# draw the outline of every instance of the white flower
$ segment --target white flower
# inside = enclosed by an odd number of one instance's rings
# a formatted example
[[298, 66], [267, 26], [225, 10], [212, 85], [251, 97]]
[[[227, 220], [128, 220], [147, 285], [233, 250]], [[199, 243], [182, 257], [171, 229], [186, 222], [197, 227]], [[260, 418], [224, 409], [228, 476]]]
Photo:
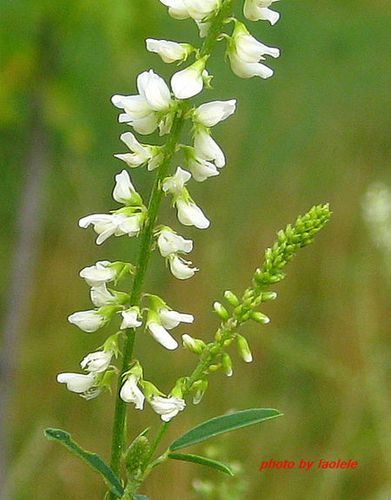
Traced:
[[116, 271], [112, 268], [108, 267], [111, 263], [108, 261], [98, 261], [95, 265], [84, 268], [80, 271], [79, 276], [85, 280], [89, 286], [96, 287], [114, 280], [116, 276]]
[[184, 225], [190, 226], [193, 225], [200, 229], [205, 229], [209, 227], [210, 221], [206, 217], [200, 208], [191, 200], [186, 200], [182, 198], [178, 198], [175, 203], [177, 208], [177, 212], [178, 220]]
[[145, 397], [141, 390], [139, 389], [138, 385], [138, 379], [135, 374], [131, 374], [127, 379], [122, 386], [120, 392], [120, 397], [124, 402], [129, 403], [134, 403], [136, 409], [142, 410], [143, 408]]
[[96, 331], [102, 327], [107, 323], [107, 318], [105, 317], [97, 311], [93, 310], [87, 310], [73, 313], [68, 317], [68, 321], [87, 333], [91, 333]]
[[134, 135], [130, 131], [125, 133], [121, 134], [120, 138], [125, 144], [129, 149], [133, 153], [117, 154], [113, 155], [119, 159], [126, 162], [131, 168], [137, 167], [145, 163], [150, 160], [151, 154], [147, 147], [145, 147], [138, 142]]
[[126, 170], [122, 170], [120, 173], [115, 176], [115, 181], [116, 183], [113, 192], [113, 196], [114, 200], [125, 205], [129, 204], [136, 193], [136, 191], [131, 181], [129, 174]]
[[89, 391], [94, 387], [95, 383], [95, 377], [94, 373], [83, 374], [73, 373], [61, 373], [57, 375], [57, 381], [60, 383], [65, 383], [69, 391], [74, 392], [80, 394], [85, 393]]
[[100, 373], [105, 371], [109, 366], [113, 355], [113, 351], [98, 351], [89, 354], [85, 357], [83, 359], [80, 364], [82, 368], [89, 372]]
[[221, 0], [183, 0], [183, 3], [190, 17], [197, 21], [200, 21], [209, 16], [220, 6]]
[[79, 220], [79, 226], [86, 229], [91, 223], [94, 227], [94, 231], [99, 235], [95, 242], [99, 245], [101, 244], [112, 235], [117, 236], [128, 234], [128, 236], [136, 236], [140, 232], [144, 219], [144, 214], [140, 212], [137, 212], [130, 215], [120, 214], [93, 214], [85, 217]]
[[190, 314], [180, 313], [179, 312], [163, 308], [158, 312], [163, 327], [169, 330], [176, 327], [181, 323], [191, 323], [194, 321], [194, 317]]
[[194, 147], [196, 156], [202, 159], [212, 161], [216, 164], [216, 167], [221, 168], [225, 165], [225, 157], [223, 152], [218, 145], [206, 130], [198, 129], [195, 134], [194, 141]]
[[192, 240], [187, 240], [171, 231], [164, 228], [160, 233], [157, 242], [160, 253], [163, 257], [166, 257], [177, 252], [189, 253], [192, 251], [193, 245]]
[[138, 320], [138, 316], [139, 312], [137, 308], [131, 308], [129, 309], [121, 312], [122, 317], [123, 319], [121, 324], [120, 329], [136, 328], [142, 325], [142, 321]]
[[207, 178], [219, 175], [219, 171], [215, 165], [211, 162], [201, 158], [194, 155], [188, 158], [188, 167], [195, 181], [202, 182], [206, 180]]
[[178, 19], [180, 20], [189, 18], [190, 16], [184, 4], [183, 0], [160, 0], [162, 4], [163, 4], [169, 7], [169, 13], [173, 18]]
[[158, 54], [165, 63], [171, 63], [177, 61], [184, 61], [188, 57], [192, 50], [191, 45], [179, 43], [171, 41], [151, 39], [146, 39], [146, 47], [148, 51]]
[[236, 105], [236, 101], [234, 98], [233, 100], [223, 101], [215, 101], [203, 104], [196, 109], [194, 113], [194, 117], [196, 121], [207, 127], [211, 127], [224, 120], [234, 113]]
[[178, 167], [174, 175], [174, 176], [166, 178], [163, 183], [162, 188], [164, 192], [173, 194], [174, 195], [179, 195], [183, 191], [185, 184], [191, 179], [191, 174], [180, 167]]
[[184, 280], [192, 277], [198, 270], [198, 269], [194, 267], [190, 267], [192, 263], [183, 259], [175, 254], [169, 255], [169, 261], [170, 269], [173, 275], [178, 279]]
[[266, 79], [270, 77], [274, 74], [273, 70], [267, 66], [261, 63], [249, 63], [244, 61], [240, 59], [234, 54], [230, 56], [231, 68], [234, 73], [238, 76], [242, 78], [250, 78], [256, 76]]
[[147, 325], [150, 332], [153, 338], [164, 347], [169, 350], [174, 350], [178, 347], [178, 343], [176, 341], [167, 331], [162, 325], [156, 322], [152, 321]]
[[274, 58], [278, 58], [280, 55], [280, 50], [277, 48], [269, 47], [255, 39], [255, 38], [248, 33], [241, 33], [234, 38], [235, 42], [235, 47], [236, 55], [241, 61], [248, 62], [257, 62], [264, 58], [262, 57], [265, 55], [269, 55]]
[[278, 21], [280, 17], [279, 13], [268, 8], [271, 4], [278, 0], [245, 0], [244, 7], [244, 14], [246, 18], [253, 21], [264, 20], [268, 20], [272, 26]]
[[166, 398], [159, 396], [155, 396], [151, 399], [150, 403], [154, 411], [161, 416], [161, 419], [165, 422], [169, 421], [185, 408], [186, 404], [184, 400], [179, 398], [173, 397]]
[[93, 286], [90, 291], [90, 297], [93, 304], [97, 307], [103, 307], [103, 306], [115, 303], [117, 300], [116, 296], [110, 293], [107, 289], [104, 283], [98, 286]]
[[159, 124], [158, 113], [163, 112], [167, 113], [172, 102], [169, 88], [161, 77], [150, 70], [140, 74], [137, 79], [137, 87], [140, 95], [122, 96], [124, 95], [114, 95], [111, 100], [115, 106], [124, 110], [124, 113], [120, 114], [119, 121], [130, 124], [138, 133], [146, 135], [154, 132]]
[[171, 81], [171, 85], [174, 95], [179, 99], [186, 99], [196, 95], [202, 91], [204, 83], [203, 74], [207, 58], [203, 57], [185, 69], [178, 72], [173, 75]]

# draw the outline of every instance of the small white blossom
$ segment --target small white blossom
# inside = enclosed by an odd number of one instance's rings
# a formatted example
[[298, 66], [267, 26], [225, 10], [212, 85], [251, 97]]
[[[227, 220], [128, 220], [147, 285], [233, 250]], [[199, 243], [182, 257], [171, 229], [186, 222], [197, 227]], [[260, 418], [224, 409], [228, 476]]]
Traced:
[[168, 113], [172, 102], [169, 88], [161, 77], [150, 70], [140, 74], [137, 79], [137, 87], [140, 95], [129, 95], [131, 96], [115, 95], [112, 98], [112, 103], [117, 107], [125, 111], [119, 117], [119, 121], [130, 124], [138, 133], [146, 135], [154, 132], [159, 124], [158, 113], [164, 112]]
[[194, 321], [194, 317], [190, 314], [180, 313], [179, 312], [163, 308], [158, 312], [163, 327], [170, 330], [176, 327], [181, 323], [191, 323]]
[[57, 382], [66, 384], [68, 390], [80, 394], [87, 393], [96, 385], [95, 377], [94, 373], [83, 374], [73, 373], [61, 373], [57, 375]]
[[188, 158], [188, 167], [191, 173], [194, 180], [198, 182], [204, 182], [207, 178], [219, 175], [219, 171], [213, 163], [209, 161], [194, 155]]
[[186, 8], [188, 13], [190, 17], [197, 21], [201, 21], [215, 12], [221, 3], [221, 0], [183, 0], [183, 3]]
[[93, 286], [90, 291], [90, 295], [92, 303], [97, 307], [102, 307], [111, 304], [116, 303], [117, 299], [116, 296], [111, 293], [107, 289], [104, 283], [97, 286]]
[[166, 257], [177, 252], [190, 253], [193, 248], [193, 244], [192, 240], [187, 240], [171, 231], [164, 228], [159, 234], [157, 242], [160, 253], [163, 257]]
[[197, 268], [191, 267], [192, 263], [183, 259], [175, 254], [169, 255], [169, 263], [170, 269], [173, 275], [178, 279], [183, 280], [191, 278], [198, 270]]
[[110, 267], [108, 267], [111, 263], [108, 261], [98, 261], [95, 265], [84, 268], [80, 271], [79, 276], [84, 279], [89, 286], [96, 287], [114, 280], [116, 276], [116, 273], [114, 269]]
[[178, 220], [184, 225], [189, 226], [193, 225], [199, 229], [205, 229], [209, 227], [210, 221], [206, 217], [200, 208], [191, 200], [186, 200], [182, 198], [178, 198], [175, 203], [176, 204]]
[[83, 359], [80, 364], [82, 368], [89, 372], [98, 373], [104, 372], [109, 366], [113, 355], [113, 351], [98, 351], [89, 354], [85, 357]]
[[125, 144], [129, 149], [133, 153], [117, 154], [113, 155], [119, 159], [126, 162], [131, 168], [137, 167], [145, 163], [151, 159], [151, 154], [148, 148], [140, 144], [135, 137], [130, 131], [125, 133], [121, 134], [120, 138]]
[[160, 0], [162, 4], [169, 7], [168, 11], [171, 16], [172, 17], [176, 19], [182, 20], [183, 19], [188, 19], [190, 16], [186, 7], [183, 0]]
[[206, 57], [203, 57], [188, 67], [174, 74], [171, 80], [171, 85], [174, 95], [179, 99], [186, 99], [196, 95], [202, 91], [204, 83], [204, 72], [206, 61]]
[[261, 63], [249, 63], [240, 59], [235, 55], [230, 56], [231, 68], [234, 73], [241, 78], [251, 78], [257, 76], [263, 79], [266, 79], [270, 77], [274, 74], [273, 70], [267, 66]]
[[85, 217], [79, 220], [79, 226], [86, 229], [91, 223], [94, 227], [94, 231], [99, 235], [95, 242], [99, 245], [108, 239], [111, 235], [118, 236], [127, 234], [129, 236], [137, 236], [141, 229], [144, 219], [144, 214], [140, 212], [136, 212], [130, 215], [120, 214], [93, 214]]
[[129, 174], [126, 170], [122, 170], [120, 173], [115, 176], [115, 181], [116, 183], [113, 192], [113, 196], [114, 200], [125, 205], [129, 204], [136, 193], [136, 191], [131, 181]]
[[122, 386], [120, 392], [120, 397], [124, 402], [129, 403], [134, 403], [136, 409], [142, 410], [143, 408], [145, 397], [141, 390], [139, 389], [138, 384], [138, 377], [132, 373], [127, 379]]
[[107, 323], [107, 318], [101, 314], [97, 311], [93, 310], [88, 310], [86, 311], [82, 311], [76, 312], [72, 314], [68, 317], [68, 321], [87, 333], [91, 333], [96, 331], [102, 327]]
[[139, 313], [138, 309], [134, 308], [129, 309], [121, 312], [122, 317], [123, 319], [121, 324], [120, 329], [137, 328], [143, 323], [138, 318]]
[[208, 131], [202, 129], [198, 129], [195, 134], [194, 139], [194, 145], [195, 155], [200, 158], [206, 160], [214, 162], [217, 168], [222, 168], [225, 164], [225, 157], [223, 152], [218, 145], [210, 135]]
[[179, 43], [171, 41], [151, 39], [146, 39], [146, 47], [148, 51], [158, 54], [165, 63], [171, 63], [177, 61], [185, 61], [193, 49], [191, 45], [183, 43]]
[[153, 338], [164, 347], [169, 350], [174, 350], [178, 347], [178, 343], [176, 341], [161, 324], [157, 323], [158, 322], [150, 321], [147, 326]]
[[191, 179], [191, 174], [180, 167], [178, 167], [174, 175], [174, 176], [166, 178], [163, 183], [162, 188], [164, 192], [173, 194], [174, 195], [179, 195], [183, 191], [185, 184]]
[[278, 21], [280, 17], [279, 13], [268, 8], [269, 6], [277, 0], [245, 0], [244, 7], [244, 14], [246, 18], [253, 21], [264, 20], [268, 20], [272, 26]]
[[174, 417], [181, 411], [183, 411], [186, 406], [185, 400], [175, 397], [169, 397], [167, 398], [159, 396], [155, 396], [151, 399], [150, 403], [154, 411], [161, 416], [161, 418], [164, 422], [168, 422]]
[[196, 109], [194, 113], [194, 119], [206, 127], [211, 127], [224, 120], [235, 112], [236, 104], [236, 99], [225, 101], [215, 101], [203, 104]]
[[242, 33], [235, 37], [235, 48], [237, 57], [242, 61], [251, 63], [253, 62], [257, 62], [263, 59], [263, 56], [268, 55], [274, 58], [278, 58], [280, 55], [280, 50], [277, 48], [267, 46], [257, 40], [251, 35], [247, 33]]

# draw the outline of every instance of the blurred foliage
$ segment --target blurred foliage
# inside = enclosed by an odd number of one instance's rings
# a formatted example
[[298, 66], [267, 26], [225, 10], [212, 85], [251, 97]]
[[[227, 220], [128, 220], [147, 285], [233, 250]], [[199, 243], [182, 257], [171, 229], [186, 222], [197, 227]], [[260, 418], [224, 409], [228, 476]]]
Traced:
[[[264, 311], [273, 319], [269, 327], [253, 327], [250, 337], [256, 361], [248, 367], [236, 360], [233, 379], [216, 375], [202, 405], [187, 410], [171, 427], [172, 438], [196, 423], [232, 408], [259, 406], [279, 408], [286, 416], [259, 429], [231, 434], [224, 445], [228, 456], [241, 462], [247, 484], [245, 499], [376, 499], [391, 497], [391, 422], [389, 378], [390, 374], [390, 284], [383, 272], [383, 262], [361, 218], [360, 203], [368, 185], [376, 180], [390, 185], [390, 141], [389, 83], [391, 73], [389, 47], [390, 4], [384, 1], [347, 0], [279, 1], [282, 20], [272, 29], [264, 23], [251, 23], [251, 31], [262, 41], [282, 48], [282, 57], [272, 63], [277, 75], [269, 81], [238, 80], [224, 63], [222, 46], [211, 62], [215, 88], [207, 98], [238, 98], [238, 113], [215, 131], [229, 161], [220, 177], [192, 187], [192, 193], [214, 223], [208, 232], [180, 231], [195, 240], [194, 263], [202, 269], [190, 283], [174, 282], [158, 257], [153, 259], [145, 287], [164, 296], [176, 309], [191, 312], [198, 318], [188, 333], [207, 339], [218, 323], [211, 313], [211, 304], [227, 287], [238, 292], [245, 288], [263, 250], [273, 240], [274, 232], [315, 203], [329, 202], [335, 214], [332, 222], [311, 248], [300, 255], [288, 271], [288, 280], [278, 287], [279, 299]], [[134, 93], [136, 75], [150, 66], [166, 77], [173, 71], [143, 49], [145, 37], [196, 41], [196, 28], [187, 21], [172, 21], [158, 0], [75, 1], [3, 0], [1, 7], [0, 121], [2, 160], [0, 263], [3, 270], [0, 290], [4, 304], [15, 239], [15, 214], [24, 182], [32, 129], [37, 118], [43, 121], [49, 147], [49, 173], [45, 185], [45, 201], [41, 216], [43, 235], [35, 268], [30, 314], [25, 318], [11, 422], [13, 441], [11, 472], [15, 500], [64, 498], [68, 500], [102, 498], [104, 492], [99, 481], [86, 467], [43, 439], [40, 431], [47, 426], [63, 426], [85, 447], [108, 457], [113, 399], [109, 394], [88, 403], [55, 384], [56, 372], [77, 370], [77, 361], [100, 344], [105, 334], [85, 335], [66, 323], [68, 313], [89, 307], [87, 288], [77, 276], [78, 270], [96, 260], [135, 256], [136, 242], [121, 237], [97, 249], [91, 233], [77, 229], [77, 218], [113, 207], [110, 197], [114, 175], [122, 166], [111, 155], [124, 150], [117, 139], [124, 127], [115, 123], [117, 113], [108, 100], [113, 93]], [[137, 340], [137, 356], [146, 360], [145, 375], [169, 388], [178, 374], [188, 371], [194, 361], [189, 352], [165, 352], [148, 337]], [[177, 463], [163, 467], [154, 474], [144, 492], [154, 499], [193, 499], [192, 480], [197, 474], [193, 465]], [[356, 459], [360, 465], [356, 471], [270, 472], [259, 475], [259, 462], [266, 459]], [[148, 409], [142, 413], [129, 412], [130, 431], [136, 436], [144, 419], [155, 426], [158, 420]], [[132, 177], [142, 193], [148, 192], [152, 177], [139, 169]], [[173, 223], [174, 214], [165, 201], [160, 220]], [[32, 104], [38, 95], [39, 111]]]

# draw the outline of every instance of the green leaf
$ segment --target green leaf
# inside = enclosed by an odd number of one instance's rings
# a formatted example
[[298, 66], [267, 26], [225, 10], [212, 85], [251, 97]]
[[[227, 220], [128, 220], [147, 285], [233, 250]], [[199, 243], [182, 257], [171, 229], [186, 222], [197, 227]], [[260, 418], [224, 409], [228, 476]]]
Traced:
[[204, 457], [192, 454], [170, 453], [167, 458], [195, 463], [213, 468], [220, 471], [232, 476], [234, 475], [231, 469], [226, 465], [218, 461], [214, 460]]
[[64, 445], [69, 451], [80, 458], [101, 475], [107, 484], [111, 492], [120, 498], [124, 493], [123, 487], [119, 479], [109, 466], [105, 463], [99, 455], [84, 450], [71, 438], [70, 434], [60, 429], [55, 429], [49, 428], [44, 431], [44, 433], [47, 439], [57, 441]]
[[201, 442], [220, 434], [265, 421], [282, 415], [278, 410], [272, 409], [248, 409], [226, 415], [215, 417], [195, 427], [177, 439], [170, 445], [169, 449], [173, 451]]
[[148, 497], [147, 497], [143, 495], [133, 495], [134, 500], [149, 500]]

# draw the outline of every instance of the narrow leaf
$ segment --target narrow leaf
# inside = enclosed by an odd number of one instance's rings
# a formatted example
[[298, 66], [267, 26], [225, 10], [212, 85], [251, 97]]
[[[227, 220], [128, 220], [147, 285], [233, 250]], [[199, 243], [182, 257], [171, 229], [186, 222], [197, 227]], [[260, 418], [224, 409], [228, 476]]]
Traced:
[[214, 460], [204, 457], [192, 454], [170, 453], [167, 458], [195, 463], [213, 468], [220, 471], [232, 476], [234, 475], [231, 469], [226, 465], [218, 461]]
[[44, 433], [47, 439], [57, 441], [64, 445], [69, 451], [80, 458], [101, 475], [108, 486], [111, 492], [120, 498], [124, 495], [124, 490], [120, 481], [116, 475], [112, 470], [102, 459], [99, 455], [84, 450], [71, 438], [70, 434], [60, 429], [55, 429], [49, 428], [44, 431]]
[[198, 425], [177, 439], [170, 445], [169, 450], [174, 451], [204, 441], [214, 436], [265, 421], [282, 415], [278, 410], [272, 409], [248, 409], [226, 415], [215, 417]]
[[147, 497], [143, 495], [133, 495], [134, 500], [149, 500], [148, 497]]

